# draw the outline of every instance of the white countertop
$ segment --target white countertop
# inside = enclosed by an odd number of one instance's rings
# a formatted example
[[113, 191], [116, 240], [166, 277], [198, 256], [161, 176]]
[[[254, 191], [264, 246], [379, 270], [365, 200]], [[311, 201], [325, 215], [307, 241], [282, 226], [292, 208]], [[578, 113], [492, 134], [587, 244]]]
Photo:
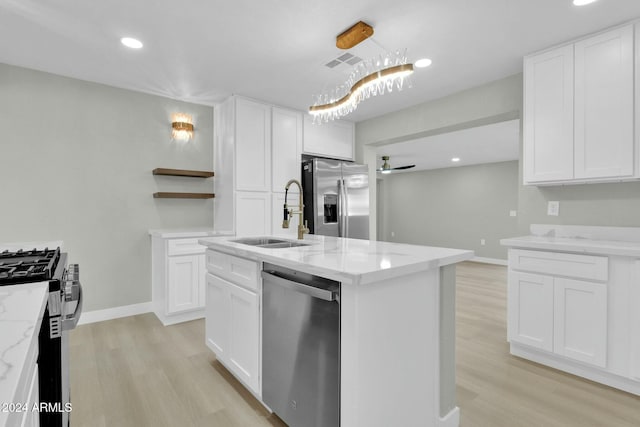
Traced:
[[172, 229], [152, 229], [148, 230], [149, 234], [154, 237], [167, 238], [191, 238], [213, 236], [227, 236], [231, 233], [219, 232], [215, 231], [210, 228], [174, 228]]
[[[24, 402], [15, 402], [14, 399], [19, 387], [23, 387], [30, 378], [26, 378], [28, 371], [26, 364], [29, 355], [36, 351], [39, 331], [47, 300], [49, 287], [48, 282], [40, 282], [0, 287], [0, 403], [26, 403]], [[0, 411], [0, 426], [5, 426], [9, 417], [15, 415], [4, 411]]]
[[528, 249], [536, 249], [554, 251], [561, 251], [602, 255], [640, 257], [640, 228], [634, 227], [567, 226], [563, 225], [550, 225], [532, 224], [530, 228], [532, 235], [503, 239], [499, 242], [505, 246]]
[[[290, 248], [268, 249], [231, 242], [238, 238], [231, 236], [199, 239], [199, 243], [212, 249], [250, 259], [267, 262], [340, 281], [348, 280], [354, 283], [369, 283], [448, 265], [473, 258], [473, 251], [354, 239], [314, 235], [305, 235], [303, 242], [310, 245]], [[282, 240], [290, 240], [277, 237], [273, 237]]]

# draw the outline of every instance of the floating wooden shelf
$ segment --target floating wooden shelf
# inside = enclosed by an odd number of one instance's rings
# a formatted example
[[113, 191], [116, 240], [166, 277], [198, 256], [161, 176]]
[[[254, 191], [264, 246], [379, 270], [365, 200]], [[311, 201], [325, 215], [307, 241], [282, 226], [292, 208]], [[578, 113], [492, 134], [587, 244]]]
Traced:
[[172, 198], [195, 199], [209, 199], [215, 197], [215, 193], [197, 193], [175, 192], [157, 192], [153, 194], [153, 198]]
[[153, 169], [153, 175], [159, 175], [180, 176], [189, 177], [208, 178], [214, 176], [214, 172], [210, 171], [183, 170], [177, 169], [159, 168]]

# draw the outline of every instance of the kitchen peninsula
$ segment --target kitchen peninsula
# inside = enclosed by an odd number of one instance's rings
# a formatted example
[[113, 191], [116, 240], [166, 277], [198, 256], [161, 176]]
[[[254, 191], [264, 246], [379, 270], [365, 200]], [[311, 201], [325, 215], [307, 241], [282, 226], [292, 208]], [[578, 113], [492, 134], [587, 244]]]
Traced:
[[199, 243], [208, 247], [206, 254], [207, 273], [206, 341], [219, 360], [259, 399], [263, 402], [262, 341], [263, 326], [261, 319], [263, 282], [260, 278], [264, 263], [340, 282], [340, 379], [340, 426], [382, 426], [397, 425], [458, 426], [459, 412], [455, 397], [455, 264], [473, 257], [471, 251], [312, 235], [302, 240], [270, 243], [268, 238], [240, 239], [233, 237], [201, 238]]

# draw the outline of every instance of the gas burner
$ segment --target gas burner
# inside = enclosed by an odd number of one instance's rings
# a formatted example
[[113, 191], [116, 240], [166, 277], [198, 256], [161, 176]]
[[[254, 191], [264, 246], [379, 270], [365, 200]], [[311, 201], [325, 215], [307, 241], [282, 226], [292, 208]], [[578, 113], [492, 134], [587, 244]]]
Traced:
[[42, 250], [35, 249], [31, 250], [20, 250], [12, 252], [6, 250], [0, 253], [0, 286], [28, 282], [48, 280], [52, 278], [56, 268], [60, 255], [60, 248], [53, 250], [46, 248]]

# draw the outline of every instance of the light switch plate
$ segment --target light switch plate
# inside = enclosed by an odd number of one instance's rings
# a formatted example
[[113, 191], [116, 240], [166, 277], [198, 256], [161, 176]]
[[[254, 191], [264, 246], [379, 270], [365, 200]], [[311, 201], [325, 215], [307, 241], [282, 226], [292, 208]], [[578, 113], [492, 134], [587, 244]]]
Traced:
[[547, 215], [550, 216], [558, 216], [559, 214], [559, 201], [549, 201], [548, 204]]
[[512, 217], [516, 217], [517, 215], [517, 211], [515, 210], [510, 210], [509, 215]]

